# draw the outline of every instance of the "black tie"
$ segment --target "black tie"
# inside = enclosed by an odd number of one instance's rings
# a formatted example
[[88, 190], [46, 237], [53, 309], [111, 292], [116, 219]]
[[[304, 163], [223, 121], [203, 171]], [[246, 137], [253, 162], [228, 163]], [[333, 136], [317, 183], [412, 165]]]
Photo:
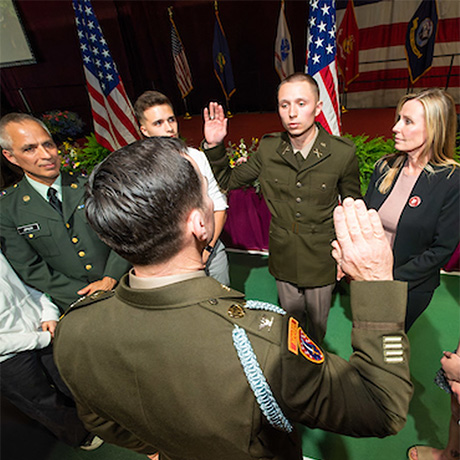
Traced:
[[49, 202], [52, 207], [57, 211], [58, 211], [61, 216], [63, 215], [62, 210], [62, 202], [58, 199], [57, 195], [57, 191], [54, 188], [50, 187], [47, 193]]

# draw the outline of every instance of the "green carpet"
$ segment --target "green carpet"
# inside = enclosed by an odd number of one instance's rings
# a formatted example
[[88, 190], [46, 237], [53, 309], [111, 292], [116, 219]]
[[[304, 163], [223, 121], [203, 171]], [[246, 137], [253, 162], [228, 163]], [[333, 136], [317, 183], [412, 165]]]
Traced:
[[[407, 448], [415, 443], [443, 447], [447, 441], [447, 432], [450, 413], [449, 396], [433, 385], [433, 377], [439, 366], [439, 361], [443, 350], [454, 350], [458, 342], [460, 327], [459, 305], [460, 277], [442, 274], [442, 281], [429, 308], [418, 320], [409, 333], [411, 345], [411, 373], [415, 389], [406, 426], [398, 435], [383, 439], [356, 439], [302, 427], [304, 456], [322, 460], [405, 460]], [[105, 444], [94, 452], [87, 452], [70, 448], [54, 439], [34, 424], [16, 418], [6, 420], [2, 416], [1, 460], [23, 460], [30, 457], [36, 460], [133, 460], [147, 457], [111, 445]], [[275, 281], [268, 272], [267, 257], [230, 253], [230, 269], [232, 287], [246, 292], [247, 298], [277, 303], [277, 294]], [[336, 293], [330, 315], [325, 343], [326, 349], [346, 358], [351, 354], [350, 337], [351, 329], [348, 288], [340, 286]]]

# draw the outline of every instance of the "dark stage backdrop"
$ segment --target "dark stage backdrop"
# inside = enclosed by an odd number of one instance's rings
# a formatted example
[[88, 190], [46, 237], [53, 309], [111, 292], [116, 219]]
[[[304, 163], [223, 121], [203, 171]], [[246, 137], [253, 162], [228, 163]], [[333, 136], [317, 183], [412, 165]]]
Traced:
[[[190, 112], [197, 115], [210, 100], [225, 101], [223, 94], [213, 72], [212, 47], [215, 18], [213, 0], [164, 1], [93, 0], [94, 9], [132, 103], [146, 89], [157, 89], [166, 93], [172, 100], [179, 114], [185, 112], [176, 83], [171, 53], [170, 24], [167, 8], [173, 6], [174, 18], [185, 47], [193, 79], [194, 89], [188, 98]], [[16, 0], [16, 3], [37, 59], [37, 64], [6, 69], [2, 70], [1, 86], [2, 92], [2, 113], [13, 110], [28, 111], [19, 93], [20, 88], [34, 115], [53, 109], [71, 110], [79, 113], [91, 127], [91, 118], [71, 0], [49, 1]], [[273, 66], [275, 38], [280, 6], [280, 1], [225, 1], [219, 1], [220, 17], [229, 43], [237, 91], [231, 99], [230, 107], [233, 112], [262, 112], [275, 110], [275, 93], [279, 80]], [[307, 15], [307, 1], [286, 1], [286, 14], [294, 46], [295, 70], [304, 70], [305, 31]]]

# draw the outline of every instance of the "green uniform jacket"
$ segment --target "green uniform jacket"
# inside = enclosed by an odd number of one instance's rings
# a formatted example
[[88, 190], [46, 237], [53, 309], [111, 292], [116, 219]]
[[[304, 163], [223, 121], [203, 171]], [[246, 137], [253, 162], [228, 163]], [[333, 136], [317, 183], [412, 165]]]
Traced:
[[340, 195], [343, 199], [348, 196], [356, 198], [360, 197], [359, 169], [354, 145], [350, 140], [330, 135], [318, 124], [320, 132], [307, 158], [300, 167], [286, 132], [264, 135], [256, 153], [245, 163], [239, 165], [233, 169], [229, 167], [223, 144], [212, 149], [205, 150], [219, 185], [225, 190], [239, 188], [250, 184], [259, 177], [263, 195], [272, 216], [269, 236], [269, 268], [272, 275], [279, 280], [287, 281], [301, 287], [319, 287], [334, 283], [336, 278], [336, 265], [331, 255], [330, 243], [335, 238], [332, 214]]
[[98, 237], [90, 227], [85, 217], [84, 198], [86, 177], [62, 173], [63, 217], [45, 200], [37, 193], [25, 178], [16, 185], [4, 191], [0, 201], [0, 231], [2, 250], [12, 266], [26, 283], [50, 295], [55, 303], [65, 310], [73, 302], [78, 299], [77, 291], [88, 284], [105, 276], [109, 276], [117, 280], [129, 269], [130, 264], [109, 249]]
[[301, 442], [296, 431], [289, 433], [271, 427], [263, 414], [245, 375], [232, 338], [238, 326], [246, 332], [261, 368], [281, 409], [289, 421], [353, 436], [384, 436], [395, 433], [404, 426], [412, 390], [409, 372], [409, 344], [403, 328], [407, 290], [404, 282], [353, 282], [351, 288], [354, 327], [352, 337], [354, 352], [348, 362], [334, 355], [318, 351], [316, 360], [311, 361], [302, 354], [299, 330], [295, 328], [295, 321], [275, 312], [248, 309], [242, 294], [206, 277], [188, 280], [151, 290], [131, 289], [128, 285], [128, 276], [124, 276], [114, 292], [95, 294], [77, 303], [59, 323], [54, 344], [54, 356], [59, 372], [75, 397], [80, 417], [87, 428], [109, 442], [146, 454], [160, 451], [160, 460], [244, 460], [248, 459], [301, 460]]

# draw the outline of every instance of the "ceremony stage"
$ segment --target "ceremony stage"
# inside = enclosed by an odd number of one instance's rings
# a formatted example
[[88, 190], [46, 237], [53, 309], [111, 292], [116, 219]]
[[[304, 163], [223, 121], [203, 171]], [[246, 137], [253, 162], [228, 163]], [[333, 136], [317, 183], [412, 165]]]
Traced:
[[[382, 136], [389, 139], [392, 135], [391, 129], [394, 123], [395, 117], [395, 108], [377, 108], [375, 109], [353, 109], [343, 113], [342, 117], [343, 133], [347, 133], [355, 136], [364, 134], [372, 138]], [[236, 144], [242, 137], [249, 145], [252, 138], [261, 138], [264, 134], [283, 130], [277, 112], [272, 112], [268, 113], [235, 113], [228, 123], [229, 131], [226, 142], [231, 141]], [[179, 117], [179, 122], [180, 134], [190, 146], [198, 147], [203, 137], [203, 122], [202, 117], [197, 115], [188, 120], [183, 117]]]

